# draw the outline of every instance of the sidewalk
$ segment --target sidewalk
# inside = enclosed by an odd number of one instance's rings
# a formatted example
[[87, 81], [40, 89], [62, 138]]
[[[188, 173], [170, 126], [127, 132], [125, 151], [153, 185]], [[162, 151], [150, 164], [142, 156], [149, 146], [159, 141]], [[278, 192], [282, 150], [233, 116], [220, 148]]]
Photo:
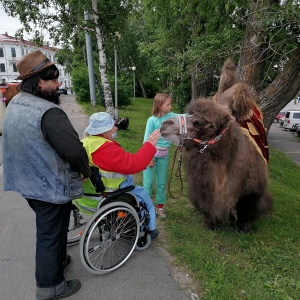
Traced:
[[[168, 299], [179, 300], [198, 299], [197, 295], [193, 293], [188, 275], [178, 272], [172, 265], [170, 257], [166, 251], [160, 246], [160, 236], [146, 251], [140, 252], [134, 251], [130, 258], [118, 269], [106, 275], [97, 276], [87, 271], [80, 262], [78, 245], [69, 248], [68, 252], [72, 257], [72, 262], [66, 269], [65, 275], [67, 280], [74, 278], [80, 279], [82, 285], [81, 290], [69, 299], [78, 300], [89, 300], [93, 299], [106, 300], [164, 300]], [[0, 179], [0, 196], [1, 200], [0, 217], [0, 271], [0, 300], [35, 300], [35, 279], [34, 275], [35, 257], [35, 225], [34, 214], [24, 199], [15, 192], [3, 192], [2, 173]], [[84, 131], [88, 124], [88, 118], [82, 109], [76, 102], [73, 95], [61, 96], [62, 103], [61, 105], [69, 117], [81, 139]]]
[[81, 106], [77, 103], [74, 96], [72, 95], [63, 95], [59, 98], [61, 98], [61, 106], [68, 116], [72, 124], [79, 135], [80, 139], [84, 137], [84, 131], [87, 126], [88, 126], [89, 122], [88, 117], [85, 113]]

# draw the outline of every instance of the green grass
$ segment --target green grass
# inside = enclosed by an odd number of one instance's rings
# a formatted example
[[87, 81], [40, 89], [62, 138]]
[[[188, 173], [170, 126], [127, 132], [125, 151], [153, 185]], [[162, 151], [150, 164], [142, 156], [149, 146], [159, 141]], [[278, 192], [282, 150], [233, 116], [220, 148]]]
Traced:
[[[184, 182], [184, 194], [178, 199], [172, 199], [169, 195], [166, 206], [167, 220], [157, 222], [161, 234], [158, 240], [175, 259], [174, 264], [178, 267], [182, 268], [192, 276], [194, 284], [201, 299], [217, 300], [240, 299], [255, 300], [260, 299], [269, 300], [280, 299], [285, 300], [300, 299], [300, 240], [298, 231], [300, 227], [300, 167], [294, 163], [284, 154], [274, 149], [270, 149], [270, 188], [274, 201], [273, 214], [256, 222], [257, 232], [249, 234], [240, 233], [228, 228], [212, 231], [205, 229], [202, 225], [202, 217], [189, 203], [186, 193], [186, 182]], [[127, 151], [136, 152], [142, 144], [146, 121], [151, 114], [152, 100], [148, 99], [137, 98], [133, 104], [125, 109], [120, 109], [119, 115], [129, 117], [130, 123], [128, 131], [118, 131], [118, 141]], [[172, 195], [180, 194], [180, 186], [178, 178], [172, 178], [171, 185]], [[104, 111], [104, 108], [92, 108], [88, 106], [87, 114], [90, 114], [95, 111]], [[135, 179], [137, 184], [142, 184], [141, 174], [136, 174]], [[173, 156], [175, 147], [172, 147]]]

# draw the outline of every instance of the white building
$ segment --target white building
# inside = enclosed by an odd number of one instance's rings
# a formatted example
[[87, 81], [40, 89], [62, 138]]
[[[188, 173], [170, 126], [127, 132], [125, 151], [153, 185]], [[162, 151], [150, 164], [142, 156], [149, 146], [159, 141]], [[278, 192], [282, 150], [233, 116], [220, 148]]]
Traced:
[[[47, 58], [51, 61], [55, 61], [55, 56], [58, 49], [53, 47], [46, 46], [38, 47], [33, 43], [25, 40], [21, 40], [11, 36], [6, 33], [4, 34], [0, 34], [0, 83], [4, 80], [7, 82], [13, 82], [17, 78], [19, 74], [16, 67], [16, 63], [20, 60], [22, 56], [28, 53], [32, 52], [36, 50], [41, 50]], [[71, 80], [70, 76], [62, 65], [56, 64], [60, 74], [59, 79], [60, 83], [66, 87], [71, 88]]]

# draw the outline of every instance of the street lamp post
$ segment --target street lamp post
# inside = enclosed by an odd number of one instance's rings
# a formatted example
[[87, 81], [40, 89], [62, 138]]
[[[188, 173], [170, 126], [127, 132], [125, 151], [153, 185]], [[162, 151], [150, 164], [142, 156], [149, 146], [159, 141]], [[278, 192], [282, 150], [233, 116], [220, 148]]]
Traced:
[[132, 67], [133, 75], [133, 92], [134, 98], [133, 96], [134, 100], [134, 102], [136, 97], [135, 94], [135, 75], [136, 67], [134, 66]]
[[117, 76], [117, 46], [116, 46], [118, 39], [120, 39], [121, 36], [119, 32], [115, 32], [114, 39], [114, 51], [115, 69], [115, 107], [114, 116], [115, 120], [117, 120], [119, 119], [118, 112], [118, 93]]

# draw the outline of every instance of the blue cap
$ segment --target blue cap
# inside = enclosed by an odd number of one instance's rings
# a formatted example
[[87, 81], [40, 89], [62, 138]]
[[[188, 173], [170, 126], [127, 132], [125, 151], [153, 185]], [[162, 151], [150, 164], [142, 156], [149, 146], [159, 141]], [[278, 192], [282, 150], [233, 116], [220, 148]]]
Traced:
[[114, 121], [110, 114], [109, 114], [105, 112], [98, 112], [100, 113], [95, 113], [90, 116], [89, 121], [89, 126], [84, 131], [91, 135], [96, 135], [104, 133], [110, 131], [115, 125], [114, 126]]

